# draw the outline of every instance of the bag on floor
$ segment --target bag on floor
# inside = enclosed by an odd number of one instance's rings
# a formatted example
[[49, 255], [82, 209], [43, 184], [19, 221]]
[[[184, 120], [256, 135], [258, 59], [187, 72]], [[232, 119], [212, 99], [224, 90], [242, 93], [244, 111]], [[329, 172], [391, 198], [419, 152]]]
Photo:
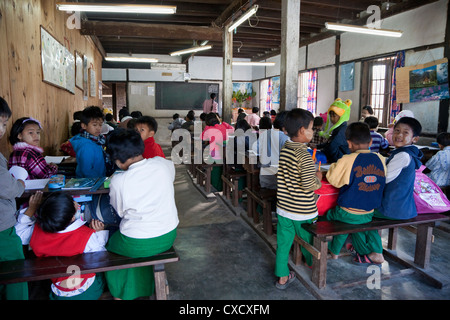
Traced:
[[319, 217], [325, 215], [327, 211], [335, 207], [337, 203], [339, 193], [339, 189], [331, 185], [327, 180], [324, 175], [321, 181], [322, 187], [317, 190], [313, 192], [319, 196], [316, 203], [318, 210]]
[[450, 210], [450, 202], [440, 188], [440, 187], [435, 184], [434, 181], [422, 172], [426, 167], [423, 165], [418, 169], [416, 171], [414, 186], [414, 198], [418, 214], [431, 213], [436, 213], [445, 212]]

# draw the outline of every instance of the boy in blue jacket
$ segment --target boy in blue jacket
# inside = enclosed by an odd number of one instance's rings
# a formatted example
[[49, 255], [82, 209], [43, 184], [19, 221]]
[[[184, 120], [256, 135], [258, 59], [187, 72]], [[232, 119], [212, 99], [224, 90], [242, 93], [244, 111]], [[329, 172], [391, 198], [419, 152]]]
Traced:
[[70, 141], [76, 154], [77, 163], [76, 174], [77, 178], [88, 178], [103, 177], [107, 175], [106, 163], [109, 162], [107, 154], [104, 150], [106, 139], [101, 133], [101, 129], [103, 124], [103, 114], [100, 108], [95, 106], [91, 106], [84, 109], [81, 116], [81, 132], [73, 137]]
[[397, 220], [405, 220], [413, 218], [417, 215], [416, 207], [413, 196], [414, 191], [415, 171], [420, 168], [423, 154], [413, 143], [417, 142], [422, 129], [420, 122], [414, 118], [408, 117], [403, 117], [395, 124], [392, 137], [395, 148], [386, 162], [387, 166], [386, 184], [381, 205], [376, 211], [374, 215], [375, 217]]
[[[336, 207], [326, 213], [327, 220], [333, 220], [351, 224], [362, 224], [371, 222], [374, 213], [374, 209], [380, 206], [382, 200], [386, 177], [386, 168], [384, 156], [371, 152], [369, 148], [372, 141], [369, 126], [362, 122], [354, 122], [349, 125], [345, 133], [351, 154], [342, 156], [336, 163], [331, 164], [326, 176], [329, 183], [335, 187], [340, 189]], [[379, 264], [384, 261], [381, 238], [376, 230], [352, 234], [353, 248], [348, 247], [354, 254], [356, 263], [368, 264], [373, 263]], [[334, 236], [328, 247], [333, 258], [337, 258], [348, 235], [342, 235]]]

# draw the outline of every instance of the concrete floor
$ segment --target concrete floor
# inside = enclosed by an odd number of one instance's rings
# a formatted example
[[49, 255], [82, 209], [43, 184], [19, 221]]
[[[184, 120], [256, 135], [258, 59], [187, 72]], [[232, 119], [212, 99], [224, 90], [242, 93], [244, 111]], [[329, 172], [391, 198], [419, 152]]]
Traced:
[[[175, 192], [180, 222], [175, 247], [180, 257], [180, 262], [166, 265], [166, 269], [170, 290], [169, 300], [314, 300], [318, 299], [347, 300], [445, 300], [450, 298], [450, 286], [446, 285], [441, 289], [434, 288], [415, 272], [387, 259], [380, 269], [374, 271], [351, 263], [351, 255], [328, 261], [327, 287], [319, 290], [310, 282], [311, 270], [303, 266], [289, 265], [296, 273], [298, 278], [286, 291], [275, 289], [274, 267], [276, 244], [276, 236], [267, 237], [261, 230], [261, 225], [255, 225], [247, 219], [245, 209], [245, 199], [239, 208], [232, 208], [231, 204], [217, 193], [215, 197], [207, 199], [202, 189], [194, 184], [184, 165], [177, 165]], [[431, 268], [446, 284], [450, 282], [448, 271], [450, 263], [450, 232], [435, 228], [435, 238], [431, 252]], [[400, 230], [397, 248], [413, 256], [415, 243], [415, 234], [405, 230]], [[370, 276], [380, 274], [380, 288], [369, 289], [367, 282]], [[383, 233], [384, 241], [388, 234]]]
[[[226, 300], [254, 300], [258, 303], [283, 300], [307, 300], [445, 300], [450, 299], [450, 285], [445, 285], [441, 290], [433, 287], [417, 274], [388, 259], [377, 272], [381, 272], [380, 288], [369, 289], [367, 281], [372, 274], [364, 267], [353, 265], [350, 256], [345, 256], [336, 260], [328, 260], [327, 269], [327, 287], [319, 290], [311, 282], [311, 270], [307, 267], [290, 264], [290, 268], [297, 274], [297, 279], [284, 291], [276, 289], [274, 285], [276, 278], [274, 274], [276, 243], [276, 235], [269, 237], [262, 232], [261, 224], [257, 225], [247, 219], [244, 200], [239, 208], [233, 208], [230, 202], [221, 197], [220, 193], [207, 197], [201, 188], [195, 185], [184, 165], [176, 165], [175, 196], [180, 221], [177, 238], [174, 245], [181, 261], [165, 265], [170, 291], [168, 299], [173, 301], [188, 300], [193, 304], [198, 300], [220, 303]], [[434, 234], [435, 238], [431, 251], [431, 269], [439, 274], [446, 284], [450, 282], [449, 268], [450, 264], [450, 232], [435, 228]], [[408, 231], [399, 230], [398, 248], [410, 255], [414, 255], [415, 235]], [[49, 283], [33, 291], [32, 299], [47, 299]], [[102, 300], [112, 300], [107, 292]], [[384, 241], [387, 234], [383, 233]], [[449, 224], [442, 224], [448, 228]], [[284, 308], [284, 301], [280, 308]]]

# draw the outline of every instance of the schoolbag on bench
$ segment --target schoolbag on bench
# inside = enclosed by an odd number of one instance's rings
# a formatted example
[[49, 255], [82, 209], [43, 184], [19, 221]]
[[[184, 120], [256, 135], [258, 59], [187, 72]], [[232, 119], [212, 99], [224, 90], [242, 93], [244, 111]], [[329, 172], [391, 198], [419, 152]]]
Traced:
[[426, 167], [423, 165], [418, 169], [416, 171], [414, 186], [414, 198], [418, 214], [431, 213], [436, 213], [445, 212], [450, 210], [450, 202], [440, 188], [440, 187], [435, 184], [434, 181], [422, 172]]

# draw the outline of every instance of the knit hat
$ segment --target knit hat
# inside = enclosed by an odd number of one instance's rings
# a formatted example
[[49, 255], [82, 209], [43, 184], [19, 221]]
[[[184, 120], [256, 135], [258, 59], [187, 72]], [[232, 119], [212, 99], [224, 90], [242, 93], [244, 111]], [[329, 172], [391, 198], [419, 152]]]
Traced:
[[[327, 139], [330, 137], [331, 133], [334, 129], [338, 127], [344, 122], [349, 121], [352, 101], [348, 98], [344, 103], [341, 98], [337, 98], [329, 108], [327, 112], [327, 119], [324, 130], [319, 133], [319, 135]], [[337, 123], [333, 125], [330, 120], [329, 114], [330, 110], [337, 114], [340, 118]]]
[[408, 110], [404, 110], [400, 112], [395, 118], [394, 123], [401, 119], [401, 118], [405, 117], [409, 117], [414, 118], [414, 113], [412, 111]]

